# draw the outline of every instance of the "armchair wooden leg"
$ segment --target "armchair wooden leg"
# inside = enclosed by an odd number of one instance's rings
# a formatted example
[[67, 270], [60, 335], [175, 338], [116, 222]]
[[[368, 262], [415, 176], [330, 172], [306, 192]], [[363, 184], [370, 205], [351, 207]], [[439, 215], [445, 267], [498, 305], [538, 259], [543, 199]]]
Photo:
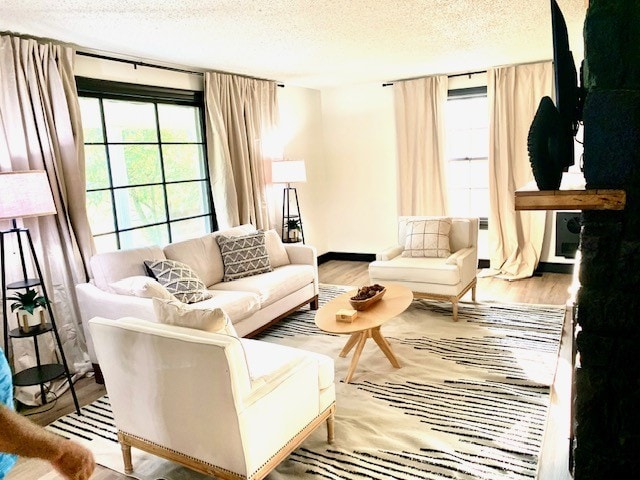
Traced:
[[319, 306], [318, 294], [311, 300], [310, 305], [310, 310], [318, 310]]
[[126, 474], [130, 474], [133, 472], [131, 452], [131, 446], [123, 442], [123, 440], [120, 440], [120, 444], [123, 458], [124, 468]]
[[455, 301], [452, 301], [453, 309], [453, 321], [456, 322], [458, 321], [458, 304], [457, 300], [453, 300]]
[[333, 444], [334, 440], [334, 413], [332, 412], [326, 421], [327, 427], [327, 440], [329, 444]]
[[472, 288], [472, 300], [475, 304], [476, 300], [476, 289], [477, 285], [475, 283], [474, 286]]

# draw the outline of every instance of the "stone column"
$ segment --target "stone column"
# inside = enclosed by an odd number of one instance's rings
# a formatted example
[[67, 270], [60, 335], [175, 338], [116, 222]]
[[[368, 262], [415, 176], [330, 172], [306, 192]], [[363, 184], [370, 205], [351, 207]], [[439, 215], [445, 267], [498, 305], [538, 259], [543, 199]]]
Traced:
[[640, 0], [591, 0], [584, 27], [585, 47], [584, 81], [587, 92], [584, 108], [584, 172], [588, 189], [609, 188], [627, 190], [627, 201], [625, 211], [584, 211], [582, 218], [580, 279], [581, 287], [578, 293], [578, 321], [577, 347], [579, 355], [575, 375], [576, 396], [574, 406], [575, 433], [574, 454], [574, 476], [576, 480], [614, 478], [628, 478], [640, 471]]

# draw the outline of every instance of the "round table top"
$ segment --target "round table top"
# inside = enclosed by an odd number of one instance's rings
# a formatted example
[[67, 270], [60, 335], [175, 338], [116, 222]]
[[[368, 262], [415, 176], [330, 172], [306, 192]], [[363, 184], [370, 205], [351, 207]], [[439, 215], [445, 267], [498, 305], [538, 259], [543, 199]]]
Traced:
[[357, 289], [342, 294], [319, 308], [315, 316], [315, 324], [322, 330], [329, 333], [348, 334], [378, 327], [388, 320], [402, 313], [411, 303], [413, 299], [413, 294], [410, 289], [400, 285], [388, 284], [384, 296], [377, 302], [367, 309], [357, 312], [357, 316], [351, 323], [336, 321], [336, 312], [341, 309], [353, 309], [348, 300], [357, 293]]

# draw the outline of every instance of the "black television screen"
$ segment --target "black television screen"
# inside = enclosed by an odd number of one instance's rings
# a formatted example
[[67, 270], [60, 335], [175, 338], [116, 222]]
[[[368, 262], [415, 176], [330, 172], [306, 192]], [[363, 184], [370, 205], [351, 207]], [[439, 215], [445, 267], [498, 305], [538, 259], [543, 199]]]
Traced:
[[582, 95], [577, 83], [577, 77], [575, 65], [569, 46], [567, 26], [561, 11], [558, 6], [556, 0], [551, 0], [554, 81], [555, 87], [555, 105], [551, 97], [543, 97], [530, 127], [527, 141], [529, 156], [534, 176], [540, 190], [555, 190], [559, 188], [563, 171], [567, 171], [570, 166], [574, 164], [574, 139], [581, 117]]

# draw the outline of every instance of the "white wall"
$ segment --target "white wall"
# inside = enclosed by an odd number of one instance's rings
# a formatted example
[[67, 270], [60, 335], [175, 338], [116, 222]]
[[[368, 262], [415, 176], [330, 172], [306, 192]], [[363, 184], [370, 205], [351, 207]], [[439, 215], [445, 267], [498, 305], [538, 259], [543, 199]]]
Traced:
[[327, 217], [325, 233], [328, 251], [358, 253], [373, 253], [396, 242], [397, 195], [396, 183], [397, 173], [395, 130], [392, 89], [377, 83], [322, 90], [322, 114], [325, 155], [326, 180], [323, 186], [323, 202], [315, 206], [325, 212]]

